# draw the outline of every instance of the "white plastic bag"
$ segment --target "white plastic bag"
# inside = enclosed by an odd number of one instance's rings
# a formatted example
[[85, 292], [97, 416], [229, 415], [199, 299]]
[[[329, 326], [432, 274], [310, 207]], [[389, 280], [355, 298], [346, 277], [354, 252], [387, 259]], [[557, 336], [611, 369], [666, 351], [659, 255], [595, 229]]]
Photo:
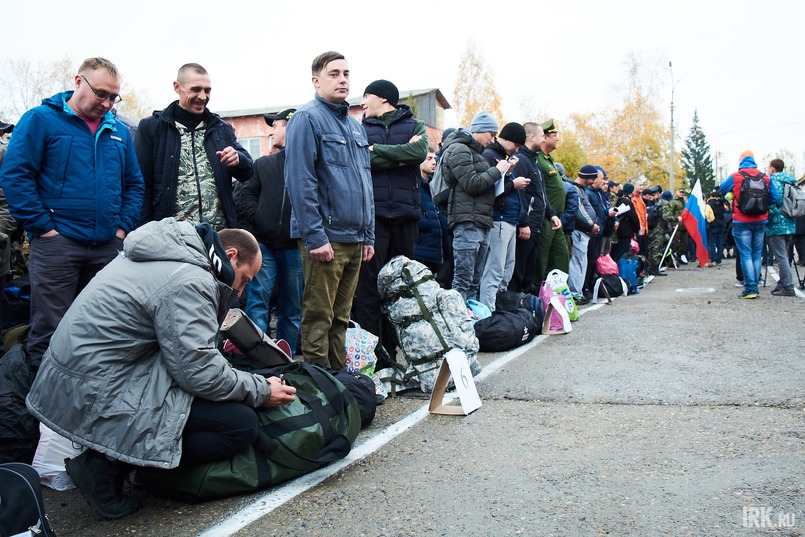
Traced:
[[58, 434], [43, 424], [40, 424], [40, 440], [31, 465], [40, 474], [40, 480], [43, 485], [58, 491], [64, 491], [76, 488], [65, 469], [64, 458], [73, 458], [81, 454], [85, 450], [68, 439]]

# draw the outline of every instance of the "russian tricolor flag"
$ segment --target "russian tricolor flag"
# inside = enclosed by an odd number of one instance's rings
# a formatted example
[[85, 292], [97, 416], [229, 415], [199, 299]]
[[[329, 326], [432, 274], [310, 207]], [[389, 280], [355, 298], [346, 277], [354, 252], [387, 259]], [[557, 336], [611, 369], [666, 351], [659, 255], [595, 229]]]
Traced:
[[681, 215], [682, 221], [690, 236], [694, 241], [696, 245], [696, 256], [700, 267], [704, 266], [709, 262], [709, 258], [707, 242], [707, 225], [705, 215], [704, 201], [699, 178], [697, 180], [692, 190], [688, 201]]

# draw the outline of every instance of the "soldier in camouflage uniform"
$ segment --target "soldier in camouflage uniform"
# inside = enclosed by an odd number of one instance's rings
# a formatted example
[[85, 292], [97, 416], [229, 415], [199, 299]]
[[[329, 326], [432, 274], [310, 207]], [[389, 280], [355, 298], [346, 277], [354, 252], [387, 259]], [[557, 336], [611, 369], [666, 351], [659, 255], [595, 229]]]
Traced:
[[674, 228], [679, 222], [678, 216], [675, 216], [675, 209], [670, 205], [673, 201], [673, 194], [669, 191], [664, 191], [657, 202], [659, 219], [655, 227], [651, 230], [649, 238], [649, 273], [653, 275], [666, 275], [657, 271], [662, 260], [661, 257], [664, 252]]
[[[687, 203], [690, 190], [679, 189], [676, 196], [669, 204], [673, 217], [680, 223], [671, 246], [671, 250], [676, 254], [678, 258], [686, 253], [688, 248], [688, 232], [684, 225], [681, 225], [681, 215]], [[683, 264], [687, 264], [687, 261], [683, 261]]]
[[232, 180], [248, 181], [253, 172], [252, 157], [237, 141], [233, 127], [208, 110], [211, 88], [209, 73], [199, 64], [186, 64], [180, 68], [173, 88], [180, 98], [164, 109], [141, 121], [135, 136], [135, 148], [142, 171], [146, 189], [142, 207], [141, 223], [170, 217], [195, 223], [208, 222], [216, 230], [238, 227]]

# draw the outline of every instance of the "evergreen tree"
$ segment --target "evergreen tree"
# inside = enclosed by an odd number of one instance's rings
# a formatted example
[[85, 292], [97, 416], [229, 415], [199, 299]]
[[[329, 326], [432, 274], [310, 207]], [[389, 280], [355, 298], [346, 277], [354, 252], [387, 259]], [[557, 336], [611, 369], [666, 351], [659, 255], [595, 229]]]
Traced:
[[689, 134], [685, 141], [685, 146], [681, 152], [683, 165], [688, 183], [692, 187], [695, 183], [697, 179], [701, 180], [702, 193], [706, 198], [713, 190], [716, 186], [715, 176], [713, 164], [713, 160], [710, 154], [710, 148], [705, 136], [699, 125], [698, 111], [694, 110], [693, 124]]

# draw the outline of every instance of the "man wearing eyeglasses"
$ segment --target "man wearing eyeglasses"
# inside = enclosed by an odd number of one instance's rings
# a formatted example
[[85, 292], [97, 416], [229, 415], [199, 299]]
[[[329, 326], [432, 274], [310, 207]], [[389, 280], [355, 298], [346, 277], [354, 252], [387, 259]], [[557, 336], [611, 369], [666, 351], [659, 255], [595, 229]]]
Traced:
[[95, 57], [83, 61], [74, 80], [76, 89], [54, 95], [24, 114], [15, 127], [0, 174], [0, 184], [4, 189], [12, 216], [24, 227], [30, 239], [29, 272], [31, 287], [31, 328], [28, 345], [32, 366], [38, 368], [51, 336], [74, 299], [98, 271], [116, 256], [127, 233], [135, 228], [139, 218], [144, 189], [142, 177], [129, 131], [110, 111], [120, 99], [120, 76], [116, 66], [106, 59]]
[[145, 186], [145, 193], [140, 223], [171, 217], [195, 223], [208, 222], [216, 230], [238, 227], [232, 180], [248, 181], [254, 172], [252, 157], [237, 141], [233, 127], [208, 109], [212, 88], [209, 74], [203, 66], [190, 62], [182, 66], [173, 85], [179, 98], [164, 109], [141, 121], [135, 136], [135, 148], [142, 170]]

